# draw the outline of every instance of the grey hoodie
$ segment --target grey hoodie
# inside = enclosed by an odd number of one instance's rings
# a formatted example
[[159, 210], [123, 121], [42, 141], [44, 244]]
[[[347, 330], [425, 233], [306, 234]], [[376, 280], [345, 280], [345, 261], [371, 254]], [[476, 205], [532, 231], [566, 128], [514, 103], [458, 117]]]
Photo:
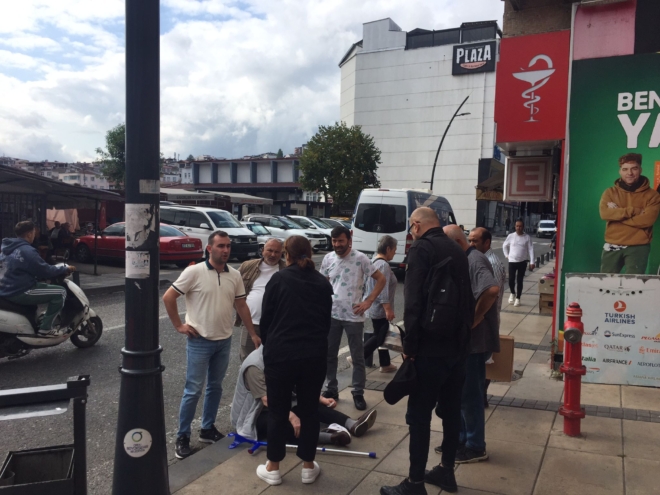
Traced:
[[47, 264], [39, 255], [37, 250], [24, 239], [20, 238], [4, 238], [2, 244], [0, 258], [0, 272], [4, 272], [0, 282], [0, 297], [11, 297], [17, 295], [33, 288], [38, 280], [52, 278], [65, 274], [67, 270], [66, 266], [57, 267]]

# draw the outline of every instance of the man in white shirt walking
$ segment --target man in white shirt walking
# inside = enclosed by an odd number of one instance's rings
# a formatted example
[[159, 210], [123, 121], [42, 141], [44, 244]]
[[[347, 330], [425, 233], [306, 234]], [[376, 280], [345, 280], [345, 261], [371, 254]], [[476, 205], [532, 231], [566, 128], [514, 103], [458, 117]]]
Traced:
[[[367, 406], [363, 396], [366, 377], [363, 335], [365, 311], [370, 308], [385, 286], [386, 279], [365, 254], [351, 248], [352, 244], [350, 230], [345, 227], [335, 227], [331, 233], [332, 243], [334, 251], [325, 256], [321, 266], [320, 273], [328, 278], [333, 288], [332, 322], [328, 338], [327, 387], [322, 396], [338, 401], [338, 383], [337, 379], [338, 353], [342, 335], [345, 330], [347, 336], [353, 368], [353, 396], [355, 407], [359, 410], [365, 410]], [[374, 289], [363, 301], [367, 277], [373, 277], [376, 282]]]
[[509, 286], [511, 293], [509, 299], [509, 303], [514, 303], [515, 308], [520, 306], [520, 299], [522, 294], [523, 282], [528, 262], [530, 271], [535, 268], [533, 243], [531, 237], [524, 232], [524, 223], [521, 219], [517, 219], [515, 225], [515, 232], [507, 236], [503, 246], [503, 251], [505, 256], [509, 262]]

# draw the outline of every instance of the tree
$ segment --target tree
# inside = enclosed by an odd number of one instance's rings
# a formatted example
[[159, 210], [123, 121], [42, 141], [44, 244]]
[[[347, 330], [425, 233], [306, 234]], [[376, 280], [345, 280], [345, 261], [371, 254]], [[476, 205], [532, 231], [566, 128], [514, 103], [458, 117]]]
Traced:
[[125, 143], [126, 125], [122, 123], [106, 132], [106, 151], [99, 147], [95, 150], [102, 165], [102, 173], [108, 180], [123, 185], [125, 181]]
[[280, 148], [277, 153], [277, 158], [283, 158], [283, 152], [281, 148]]
[[186, 161], [194, 161], [195, 159], [192, 154], [189, 154], [187, 158], [186, 157]]
[[342, 206], [353, 208], [362, 189], [366, 187], [379, 187], [380, 183], [377, 176], [377, 170], [381, 155], [372, 137], [362, 132], [360, 126], [348, 126], [342, 122], [331, 126], [320, 126], [318, 131], [307, 144], [300, 159], [301, 184], [306, 190], [322, 192], [326, 198], [331, 197], [333, 202], [332, 213], [338, 215]]

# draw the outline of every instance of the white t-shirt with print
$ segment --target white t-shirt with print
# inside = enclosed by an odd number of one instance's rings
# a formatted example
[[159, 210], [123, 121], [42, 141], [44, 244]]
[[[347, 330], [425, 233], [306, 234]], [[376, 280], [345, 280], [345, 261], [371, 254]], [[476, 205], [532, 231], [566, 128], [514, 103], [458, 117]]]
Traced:
[[333, 252], [327, 254], [324, 258], [321, 266], [320, 273], [328, 278], [333, 288], [332, 318], [344, 321], [357, 322], [365, 322], [365, 315], [355, 315], [352, 308], [363, 301], [366, 281], [377, 269], [366, 255], [352, 248], [348, 255], [342, 258]]

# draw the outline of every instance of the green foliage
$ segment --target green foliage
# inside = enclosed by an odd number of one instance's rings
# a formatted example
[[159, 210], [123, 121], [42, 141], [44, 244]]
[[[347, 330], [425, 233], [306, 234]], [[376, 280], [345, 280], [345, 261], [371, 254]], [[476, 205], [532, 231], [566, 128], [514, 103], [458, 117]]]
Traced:
[[106, 150], [99, 148], [96, 149], [98, 160], [102, 165], [102, 172], [108, 180], [123, 185], [125, 182], [125, 141], [126, 125], [122, 123], [106, 132]]
[[320, 126], [318, 131], [307, 144], [300, 160], [301, 184], [305, 190], [322, 192], [326, 197], [331, 196], [333, 201], [332, 212], [338, 213], [342, 205], [352, 209], [362, 189], [381, 186], [377, 174], [377, 170], [381, 155], [371, 136], [364, 134], [359, 126], [348, 126], [342, 122], [331, 126]]
[[280, 148], [277, 153], [277, 158], [283, 158], [284, 155], [282, 149]]
[[190, 153], [186, 159], [186, 161], [194, 161], [195, 157], [191, 154]]

